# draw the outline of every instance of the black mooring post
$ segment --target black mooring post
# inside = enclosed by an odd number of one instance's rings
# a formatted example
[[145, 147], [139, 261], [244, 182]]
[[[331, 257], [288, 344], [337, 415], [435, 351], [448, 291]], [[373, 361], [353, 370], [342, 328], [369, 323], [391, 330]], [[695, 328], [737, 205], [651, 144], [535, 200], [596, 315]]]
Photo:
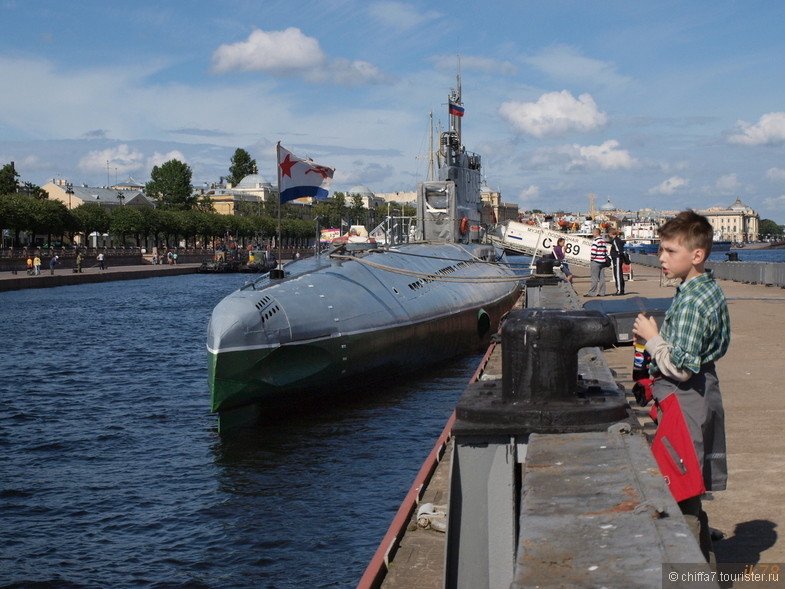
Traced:
[[563, 401], [575, 398], [577, 388], [578, 368], [578, 351], [584, 347], [616, 344], [616, 335], [614, 327], [608, 316], [598, 311], [547, 309], [523, 309], [511, 313], [502, 330], [503, 400], [507, 402], [530, 402]]

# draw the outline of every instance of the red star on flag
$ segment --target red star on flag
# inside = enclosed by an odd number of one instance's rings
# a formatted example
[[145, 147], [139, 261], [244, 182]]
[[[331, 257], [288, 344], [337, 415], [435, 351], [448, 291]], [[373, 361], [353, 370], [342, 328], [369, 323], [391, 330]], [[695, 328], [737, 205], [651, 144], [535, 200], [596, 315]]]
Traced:
[[286, 176], [291, 177], [291, 168], [296, 165], [297, 161], [292, 161], [289, 154], [287, 154], [285, 160], [279, 163], [279, 165], [282, 171], [282, 176]]

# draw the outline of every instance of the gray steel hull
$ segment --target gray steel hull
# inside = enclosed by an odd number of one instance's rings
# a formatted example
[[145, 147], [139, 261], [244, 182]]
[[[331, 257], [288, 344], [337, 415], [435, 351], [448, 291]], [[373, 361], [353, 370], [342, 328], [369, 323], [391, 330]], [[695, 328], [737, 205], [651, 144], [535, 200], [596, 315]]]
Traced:
[[[295, 399], [297, 395], [319, 395], [350, 388], [354, 377], [369, 373], [406, 371], [460, 354], [482, 345], [520, 294], [520, 284], [508, 266], [481, 262], [476, 256], [490, 254], [490, 246], [450, 244], [414, 244], [358, 255], [356, 259], [338, 261], [327, 258], [297, 261], [287, 266], [287, 277], [282, 280], [260, 279], [253, 288], [244, 288], [226, 297], [214, 310], [208, 330], [209, 375], [213, 410], [220, 412], [251, 404], [258, 405]], [[425, 276], [438, 276], [455, 282], [429, 279]]]

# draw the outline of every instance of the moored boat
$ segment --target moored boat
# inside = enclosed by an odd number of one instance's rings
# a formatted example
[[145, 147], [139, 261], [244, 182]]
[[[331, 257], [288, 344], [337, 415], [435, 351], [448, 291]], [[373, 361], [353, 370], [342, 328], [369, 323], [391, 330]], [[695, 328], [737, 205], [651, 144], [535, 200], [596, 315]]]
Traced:
[[461, 141], [461, 98], [459, 86], [449, 94], [451, 130], [441, 135], [440, 148], [444, 161], [437, 180], [420, 183], [418, 190], [416, 239], [403, 234], [403, 243], [382, 248], [373, 243], [343, 243], [319, 257], [295, 261], [225, 297], [214, 309], [208, 329], [209, 379], [213, 410], [218, 412], [220, 429], [255, 420], [272, 407], [289, 406], [301, 400], [355, 387], [363, 375], [397, 374], [480, 347], [494, 333], [503, 314], [509, 310], [521, 292], [519, 277], [505, 262], [501, 249], [484, 243], [484, 230], [480, 222], [481, 157], [465, 151]]

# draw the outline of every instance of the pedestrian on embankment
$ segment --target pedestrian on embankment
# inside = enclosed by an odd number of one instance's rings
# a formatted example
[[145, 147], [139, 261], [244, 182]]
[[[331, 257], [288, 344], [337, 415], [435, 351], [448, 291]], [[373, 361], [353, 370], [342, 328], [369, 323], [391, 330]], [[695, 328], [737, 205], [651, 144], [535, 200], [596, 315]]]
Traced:
[[593, 240], [591, 248], [591, 262], [590, 266], [591, 274], [591, 285], [586, 297], [601, 296], [605, 296], [606, 292], [605, 279], [604, 271], [607, 266], [607, 262], [608, 258], [606, 241], [601, 235], [601, 230], [595, 227], [593, 230]]
[[41, 260], [39, 256], [35, 255], [33, 259], [33, 263], [34, 273], [36, 276], [41, 274]]
[[[707, 218], [692, 211], [684, 211], [658, 229], [660, 241], [659, 261], [666, 278], [678, 278], [681, 282], [659, 330], [654, 318], [639, 313], [634, 323], [633, 334], [646, 339], [645, 348], [652, 358], [649, 371], [652, 378], [652, 397], [661, 405], [671, 394], [676, 396], [694, 447], [695, 457], [682, 456], [685, 465], [688, 458], [696, 458], [701, 471], [696, 484], [703, 487], [694, 490], [695, 496], [686, 495], [678, 504], [708, 563], [716, 564], [707, 516], [702, 507], [701, 497], [704, 492], [725, 490], [727, 483], [727, 466], [723, 402], [714, 363], [727, 353], [730, 341], [730, 318], [724, 294], [705, 264], [712, 250], [713, 230]], [[670, 412], [661, 413], [658, 428], [664, 428]]]
[[623, 266], [625, 262], [624, 248], [625, 242], [621, 239], [618, 229], [612, 228], [607, 232], [611, 240], [609, 244], [610, 255], [612, 262], [612, 272], [616, 289], [615, 296], [625, 295], [624, 288], [624, 275]]
[[55, 266], [59, 263], [59, 259], [57, 255], [55, 255], [50, 258], [49, 264], [50, 268], [50, 275], [54, 275]]

